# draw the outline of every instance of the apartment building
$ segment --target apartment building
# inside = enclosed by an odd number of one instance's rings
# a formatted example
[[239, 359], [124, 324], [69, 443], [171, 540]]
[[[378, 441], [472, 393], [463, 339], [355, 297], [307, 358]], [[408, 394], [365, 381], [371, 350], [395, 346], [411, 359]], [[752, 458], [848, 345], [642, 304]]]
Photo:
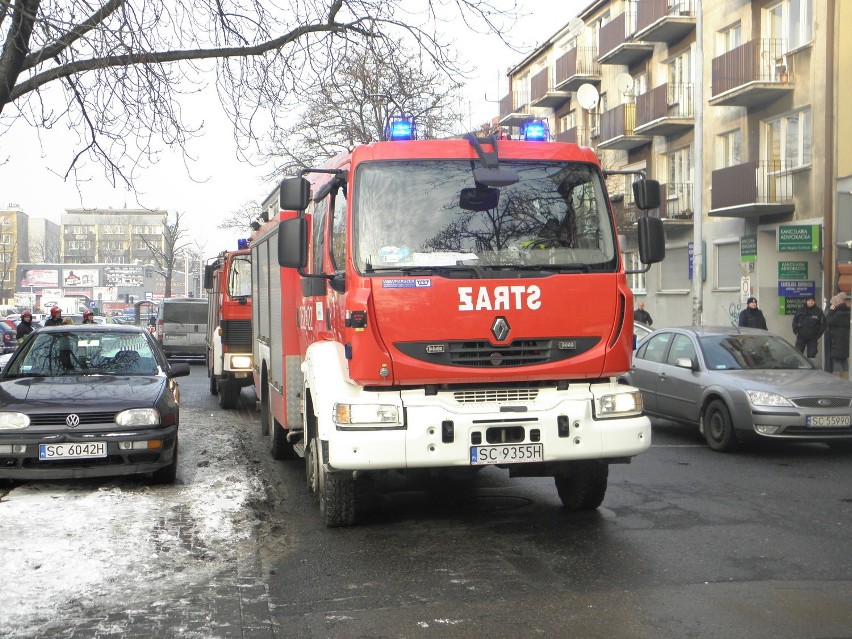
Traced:
[[5, 306], [14, 303], [16, 269], [18, 262], [29, 260], [29, 246], [27, 240], [27, 216], [17, 204], [10, 204], [5, 208], [0, 210], [0, 305]]
[[[546, 118], [554, 139], [595, 147], [604, 169], [639, 169], [662, 184], [662, 206], [648, 214], [664, 219], [668, 258], [645, 274], [632, 276], [631, 287], [655, 318], [666, 318], [665, 325], [690, 324], [696, 316], [703, 324], [730, 324], [750, 294], [758, 297], [770, 329], [791, 337], [791, 316], [809, 293], [829, 297], [840, 283], [838, 262], [852, 257], [839, 254], [838, 242], [852, 239], [849, 196], [852, 165], [848, 152], [838, 154], [840, 134], [835, 113], [852, 98], [840, 78], [850, 78], [848, 46], [840, 43], [835, 30], [851, 9], [834, 0], [597, 0], [508, 72], [510, 91], [500, 103], [499, 124], [511, 132], [531, 118]], [[628, 267], [638, 265], [635, 250], [635, 208], [628, 182], [618, 175], [608, 180]]]
[[81, 264], [102, 263], [121, 264], [150, 263], [152, 259], [151, 245], [162, 252], [164, 248], [164, 232], [168, 212], [160, 210], [134, 209], [66, 209], [61, 218], [61, 246], [62, 262], [68, 264]]

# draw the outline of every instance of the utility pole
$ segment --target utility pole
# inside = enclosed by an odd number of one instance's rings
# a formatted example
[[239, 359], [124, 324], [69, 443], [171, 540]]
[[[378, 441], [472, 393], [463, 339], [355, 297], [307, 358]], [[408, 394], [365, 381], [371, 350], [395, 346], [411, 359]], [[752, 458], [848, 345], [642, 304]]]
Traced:
[[696, 177], [693, 196], [694, 200], [693, 215], [694, 225], [692, 283], [692, 326], [702, 325], [703, 301], [703, 283], [702, 278], [704, 257], [703, 240], [703, 196], [704, 174], [703, 168], [704, 146], [703, 134], [704, 104], [703, 96], [704, 60], [703, 33], [703, 13], [702, 0], [695, 0], [696, 14], [696, 47], [694, 67], [694, 94], [695, 126], [693, 150], [693, 166]]

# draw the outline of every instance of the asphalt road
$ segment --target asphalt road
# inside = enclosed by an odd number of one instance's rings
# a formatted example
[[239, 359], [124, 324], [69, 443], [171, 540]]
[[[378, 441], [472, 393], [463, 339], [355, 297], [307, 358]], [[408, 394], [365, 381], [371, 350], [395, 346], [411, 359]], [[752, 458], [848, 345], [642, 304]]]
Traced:
[[[473, 478], [384, 475], [359, 487], [357, 526], [330, 530], [320, 524], [318, 507], [307, 494], [302, 460], [275, 463], [268, 454], [250, 388], [243, 391], [239, 410], [221, 412], [209, 391], [204, 366], [192, 366], [192, 376], [181, 380], [185, 450], [177, 487], [162, 490], [164, 512], [192, 512], [181, 500], [202, 480], [227, 487], [235, 464], [247, 464], [263, 489], [236, 518], [245, 533], [229, 541], [206, 540], [203, 554], [176, 544], [152, 564], [165, 571], [172, 564], [185, 575], [215, 575], [173, 592], [164, 586], [127, 601], [122, 581], [100, 584], [89, 600], [64, 609], [54, 625], [18, 626], [7, 636], [145, 639], [152, 637], [327, 638], [502, 637], [822, 639], [852, 637], [852, 454], [840, 454], [823, 445], [764, 445], [726, 456], [709, 450], [694, 431], [663, 423], [655, 424], [652, 449], [629, 465], [611, 466], [609, 491], [598, 512], [573, 514], [563, 510], [551, 478], [508, 479], [508, 472], [488, 467]], [[158, 495], [137, 481], [117, 480], [74, 487], [95, 496], [118, 485], [126, 495]], [[234, 455], [203, 455], [206, 439], [218, 434], [233, 442]], [[63, 487], [51, 487], [43, 506], [64, 497]], [[59, 532], [73, 540], [75, 523]], [[146, 574], [128, 574], [127, 580], [148, 581]], [[204, 517], [216, 522], [219, 513], [204, 511]], [[149, 523], [162, 529], [162, 514]], [[15, 576], [7, 574], [0, 582], [14, 584]], [[149, 516], [127, 510], [125, 517]], [[178, 538], [186, 537], [182, 518]]]

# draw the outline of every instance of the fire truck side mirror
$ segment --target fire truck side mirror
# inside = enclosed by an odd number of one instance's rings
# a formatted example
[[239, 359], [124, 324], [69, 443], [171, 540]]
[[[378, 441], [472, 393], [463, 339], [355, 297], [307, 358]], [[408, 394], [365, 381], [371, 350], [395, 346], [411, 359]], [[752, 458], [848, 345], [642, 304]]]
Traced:
[[206, 264], [204, 270], [204, 288], [209, 291], [213, 289], [214, 281], [214, 265], [210, 264]]
[[651, 264], [661, 262], [665, 257], [665, 236], [663, 227], [663, 223], [661, 219], [645, 215], [638, 218], [638, 241], [640, 257], [640, 261], [645, 264]]
[[280, 222], [278, 228], [278, 260], [279, 266], [289, 268], [304, 268], [307, 263], [307, 219], [300, 216]]
[[307, 207], [310, 201], [310, 184], [308, 180], [302, 177], [286, 178], [281, 181], [279, 191], [279, 205], [281, 210], [292, 211], [304, 211]]
[[656, 208], [660, 207], [660, 186], [658, 181], [650, 179], [643, 178], [633, 182], [632, 186], [634, 197], [634, 201], [638, 209], [647, 211]]

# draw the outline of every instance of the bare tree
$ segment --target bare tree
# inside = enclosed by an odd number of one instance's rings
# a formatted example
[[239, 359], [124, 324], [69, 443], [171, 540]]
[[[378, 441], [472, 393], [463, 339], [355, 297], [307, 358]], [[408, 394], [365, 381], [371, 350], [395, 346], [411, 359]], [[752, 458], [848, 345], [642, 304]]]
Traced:
[[29, 261], [32, 263], [58, 263], [61, 259], [61, 251], [59, 238], [47, 239], [43, 236], [29, 239]]
[[43, 129], [62, 125], [76, 132], [79, 140], [64, 174], [69, 177], [88, 160], [101, 163], [109, 180], [131, 189], [140, 172], [152, 163], [163, 146], [182, 148], [187, 162], [186, 142], [203, 132], [203, 120], [184, 108], [184, 98], [213, 84], [226, 114], [231, 118], [242, 156], [247, 159], [270, 131], [274, 131], [301, 94], [300, 87], [319, 86], [334, 76], [351, 47], [368, 42], [394, 44], [401, 42], [411, 51], [416, 51], [447, 77], [459, 78], [462, 71], [451, 56], [451, 36], [443, 27], [450, 21], [502, 36], [516, 17], [515, 0], [183, 0], [2, 0], [0, 4], [0, 27], [5, 35], [0, 56], [0, 133], [18, 120]]
[[171, 220], [166, 219], [164, 226], [162, 246], [155, 244], [143, 235], [135, 236], [142, 241], [151, 253], [155, 268], [165, 279], [165, 297], [172, 297], [172, 282], [173, 272], [176, 264], [182, 257], [182, 252], [190, 245], [190, 241], [185, 239], [188, 231], [183, 224], [183, 213], [176, 212]]
[[336, 73], [320, 86], [313, 87], [302, 96], [300, 115], [294, 124], [278, 132], [273, 139], [270, 155], [276, 164], [274, 174], [293, 173], [300, 169], [318, 165], [324, 160], [351, 149], [355, 146], [383, 139], [385, 127], [390, 116], [412, 116], [425, 137], [438, 137], [460, 132], [459, 112], [453, 108], [459, 84], [447, 82], [440, 72], [431, 68], [419, 55], [408, 53], [402, 43], [385, 41], [369, 42], [364, 46], [356, 45], [351, 48], [350, 55], [338, 65]]
[[222, 220], [217, 226], [217, 228], [227, 230], [233, 230], [245, 232], [250, 228], [251, 222], [257, 218], [260, 212], [261, 205], [257, 202], [253, 200], [245, 203], [237, 210], [233, 211]]

